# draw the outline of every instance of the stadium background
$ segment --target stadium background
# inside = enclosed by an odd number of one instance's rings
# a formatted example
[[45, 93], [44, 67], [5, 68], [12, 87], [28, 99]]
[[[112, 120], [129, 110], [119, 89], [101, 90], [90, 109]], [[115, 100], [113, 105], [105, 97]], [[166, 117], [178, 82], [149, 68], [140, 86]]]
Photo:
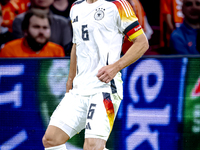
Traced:
[[[171, 150], [200, 150], [200, 76], [200, 57], [158, 56], [154, 57], [144, 56], [134, 64], [122, 70], [123, 83], [124, 87], [124, 98], [120, 107], [113, 130], [107, 143], [107, 148], [110, 150]], [[49, 120], [50, 115], [64, 95], [66, 88], [65, 86], [69, 69], [69, 58], [63, 59], [1, 59], [0, 64], [0, 150], [38, 150], [43, 149], [42, 142], [42, 138]], [[69, 141], [67, 145], [68, 149], [82, 149], [84, 132], [81, 132]]]

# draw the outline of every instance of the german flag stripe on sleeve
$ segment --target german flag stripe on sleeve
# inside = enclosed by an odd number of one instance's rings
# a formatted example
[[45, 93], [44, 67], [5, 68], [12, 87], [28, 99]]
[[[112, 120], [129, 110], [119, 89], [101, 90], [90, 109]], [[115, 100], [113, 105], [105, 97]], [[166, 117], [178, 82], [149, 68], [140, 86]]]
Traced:
[[120, 17], [123, 21], [127, 20], [131, 20], [133, 21], [136, 17], [134, 12], [130, 4], [125, 0], [117, 0], [113, 2], [116, 6], [118, 9]]
[[128, 37], [129, 41], [133, 40], [135, 38], [140, 35], [144, 33], [141, 26], [137, 20], [136, 22], [135, 22], [130, 25], [125, 29], [124, 34]]

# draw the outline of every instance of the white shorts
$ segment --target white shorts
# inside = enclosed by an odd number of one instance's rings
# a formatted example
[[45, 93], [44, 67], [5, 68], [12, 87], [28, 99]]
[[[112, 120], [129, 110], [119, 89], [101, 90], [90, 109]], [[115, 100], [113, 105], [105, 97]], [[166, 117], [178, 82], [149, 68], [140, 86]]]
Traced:
[[70, 92], [65, 94], [65, 96], [55, 110], [52, 115], [51, 118], [49, 125], [52, 125], [57, 127], [61, 129], [66, 133], [68, 134], [70, 138], [71, 138], [85, 128], [85, 138], [98, 138], [103, 139], [107, 141], [113, 126], [114, 120], [116, 116], [121, 100], [117, 93], [113, 94], [107, 93], [98, 93], [93, 95], [87, 96], [86, 96], [75, 94], [71, 91]]

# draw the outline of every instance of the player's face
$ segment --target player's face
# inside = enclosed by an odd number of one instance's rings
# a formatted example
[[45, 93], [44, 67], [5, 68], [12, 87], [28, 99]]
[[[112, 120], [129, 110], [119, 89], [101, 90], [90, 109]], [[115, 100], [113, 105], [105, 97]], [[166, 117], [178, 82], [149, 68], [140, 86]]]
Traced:
[[40, 18], [36, 16], [32, 16], [29, 21], [28, 35], [29, 36], [34, 39], [35, 39], [35, 41], [41, 44], [43, 44], [47, 42], [49, 40], [50, 36], [51, 33], [50, 28], [49, 22], [47, 18]]
[[47, 8], [55, 1], [53, 0], [31, 0], [31, 4], [36, 7], [43, 8]]
[[194, 20], [198, 20], [200, 15], [199, 16], [200, 12], [200, 0], [184, 0], [183, 3], [183, 13], [187, 19]]

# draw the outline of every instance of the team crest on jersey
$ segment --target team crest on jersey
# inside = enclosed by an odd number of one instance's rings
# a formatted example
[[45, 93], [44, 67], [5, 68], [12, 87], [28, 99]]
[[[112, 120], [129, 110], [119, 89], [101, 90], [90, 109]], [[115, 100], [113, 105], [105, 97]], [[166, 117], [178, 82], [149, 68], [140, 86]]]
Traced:
[[98, 21], [103, 19], [105, 14], [104, 11], [106, 10], [103, 8], [100, 8], [96, 9], [96, 11], [94, 15], [95, 20], [97, 20]]

